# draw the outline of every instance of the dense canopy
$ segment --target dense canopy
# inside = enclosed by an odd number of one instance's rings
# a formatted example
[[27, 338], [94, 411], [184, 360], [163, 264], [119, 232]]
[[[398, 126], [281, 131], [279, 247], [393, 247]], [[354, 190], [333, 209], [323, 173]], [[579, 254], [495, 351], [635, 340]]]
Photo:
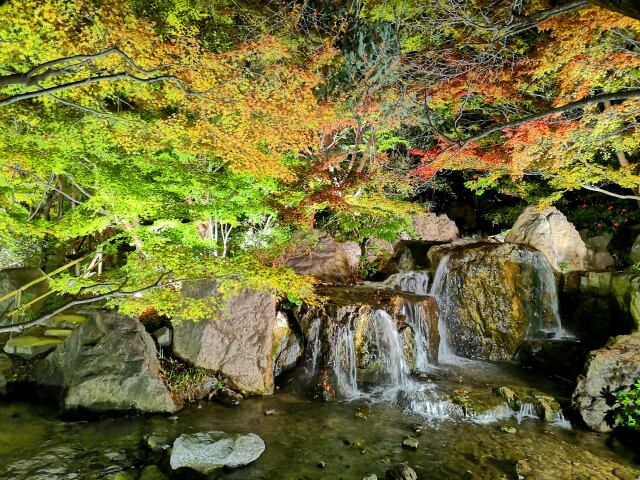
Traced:
[[[338, 239], [396, 238], [413, 234], [411, 216], [428, 209], [441, 193], [456, 197], [464, 187], [522, 207], [528, 203], [586, 202], [595, 208], [613, 201], [635, 212], [639, 201], [640, 23], [634, 2], [593, 2], [409, 0], [273, 1], [188, 0], [4, 0], [0, 7], [0, 267], [21, 263], [58, 267], [73, 259], [100, 252], [106, 266], [102, 274], [80, 279], [62, 275], [54, 287], [71, 295], [119, 292], [112, 300], [134, 313], [152, 306], [163, 314], [187, 307], [174, 288], [184, 280], [215, 276], [227, 292], [247, 286], [267, 290], [291, 300], [313, 299], [312, 280], [285, 268], [293, 232], [315, 228], [327, 230]], [[124, 295], [148, 287], [146, 295]]]

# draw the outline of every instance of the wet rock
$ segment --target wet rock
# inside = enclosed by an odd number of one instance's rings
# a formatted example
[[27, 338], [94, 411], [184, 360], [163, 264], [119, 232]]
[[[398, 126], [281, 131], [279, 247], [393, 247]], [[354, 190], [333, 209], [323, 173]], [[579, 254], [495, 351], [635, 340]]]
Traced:
[[273, 341], [272, 339], [274, 378], [284, 372], [292, 369], [303, 354], [303, 341], [300, 334], [293, 329], [292, 325], [287, 316], [284, 312], [279, 311], [276, 316], [273, 332]]
[[217, 388], [209, 397], [210, 400], [213, 400], [226, 406], [233, 407], [240, 405], [243, 398], [241, 394], [227, 387], [223, 387]]
[[589, 272], [584, 276], [580, 278], [580, 291], [584, 293], [588, 293], [601, 296], [606, 296], [610, 294], [611, 288], [612, 276], [613, 276], [612, 272]]
[[139, 480], [167, 480], [168, 477], [162, 472], [158, 466], [154, 465], [147, 465], [142, 471]]
[[160, 452], [168, 450], [171, 446], [175, 438], [165, 434], [151, 433], [144, 436], [143, 440], [143, 444], [153, 452]]
[[636, 292], [640, 292], [640, 274], [621, 272], [612, 276], [611, 285], [611, 291], [622, 310], [629, 313], [632, 294]]
[[404, 439], [402, 443], [403, 447], [414, 450], [418, 449], [419, 445], [419, 441], [416, 439], [412, 437], [408, 437]]
[[585, 367], [585, 373], [578, 378], [578, 382], [572, 397], [572, 403], [574, 407], [580, 414], [585, 423], [592, 429], [599, 432], [606, 432], [611, 430], [611, 426], [607, 422], [605, 417], [610, 408], [607, 404], [607, 395], [619, 388], [631, 385], [640, 375], [640, 334], [633, 334], [613, 338], [604, 348], [590, 352]]
[[523, 480], [529, 476], [534, 472], [526, 460], [518, 460], [514, 467], [516, 475], [519, 480]]
[[62, 406], [67, 410], [81, 408], [94, 411], [133, 410], [148, 412], [174, 412], [177, 408], [160, 374], [160, 367], [154, 342], [139, 321], [127, 316], [105, 312], [100, 312], [91, 317], [51, 354], [43, 362], [36, 371], [36, 384], [62, 390]]
[[576, 229], [556, 207], [549, 207], [542, 210], [535, 206], [528, 206], [514, 224], [506, 238], [506, 242], [525, 244], [535, 248], [544, 254], [553, 269], [559, 272], [564, 271], [585, 270], [588, 264], [588, 248]]
[[510, 427], [505, 425], [501, 425], [498, 430], [502, 433], [515, 434], [517, 431], [515, 427]]
[[503, 399], [507, 404], [513, 408], [518, 408], [518, 402], [517, 397], [514, 391], [507, 387], [502, 386], [494, 389], [494, 393], [499, 397]]
[[415, 471], [410, 467], [406, 465], [396, 465], [387, 470], [385, 476], [385, 480], [417, 480], [417, 475]]
[[[0, 297], [1, 297], [45, 275], [43, 271], [37, 268], [10, 268], [8, 269], [0, 270]], [[25, 290], [21, 293], [21, 305], [25, 305], [32, 300], [42, 295], [48, 291], [50, 284], [49, 280], [44, 280]], [[15, 308], [15, 298], [16, 297], [0, 302], [0, 325], [7, 325], [11, 324], [11, 318], [4, 316]], [[30, 306], [29, 310], [32, 314], [38, 312], [44, 304], [44, 299]]]
[[[238, 389], [254, 394], [267, 394], [273, 392], [273, 360], [272, 351], [273, 331], [276, 314], [276, 306], [274, 298], [267, 294], [250, 291], [244, 291], [231, 297], [225, 305], [221, 306], [220, 318], [206, 319], [196, 323], [185, 319], [178, 319], [174, 327], [173, 351], [176, 356], [196, 366], [221, 373]], [[203, 280], [183, 287], [183, 295], [193, 298], [217, 297], [218, 293], [215, 283]]]
[[173, 334], [171, 329], [167, 327], [161, 327], [153, 332], [153, 336], [155, 337], [158, 344], [161, 347], [167, 348], [171, 346]]
[[206, 475], [222, 467], [233, 468], [246, 465], [256, 460], [265, 450], [264, 441], [258, 436], [252, 433], [246, 434], [229, 434], [218, 431], [184, 434], [175, 440], [171, 454], [170, 461], [171, 468], [175, 470], [186, 467]]
[[554, 275], [545, 257], [539, 252], [529, 247], [506, 243], [502, 244], [477, 242], [469, 244], [440, 246], [431, 248], [428, 255], [433, 266], [445, 261], [442, 281], [437, 287], [445, 301], [441, 306], [448, 333], [448, 345], [456, 355], [471, 358], [494, 360], [510, 359], [528, 334], [535, 334], [544, 330], [554, 331], [558, 328], [557, 297]]
[[29, 360], [33, 358], [47, 353], [57, 348], [62, 343], [62, 339], [53, 337], [42, 337], [27, 335], [19, 335], [8, 340], [4, 347], [4, 352]]
[[327, 465], [326, 462], [322, 461], [321, 461], [317, 463], [318, 468], [325, 469]]
[[352, 282], [352, 273], [349, 258], [341, 245], [334, 240], [331, 236], [323, 232], [316, 231], [305, 234], [299, 233], [292, 240], [294, 251], [290, 258], [285, 262], [285, 266], [289, 267], [299, 274], [312, 275], [323, 282], [334, 284], [347, 284]]
[[455, 222], [450, 219], [446, 214], [438, 215], [434, 213], [428, 213], [413, 217], [413, 228], [417, 236], [421, 240], [443, 242], [454, 240], [459, 237], [459, 230]]
[[369, 475], [367, 475], [362, 478], [362, 480], [377, 480], [377, 475], [373, 474]]
[[271, 416], [275, 415], [276, 411], [273, 409], [269, 409], [271, 410], [267, 410], [264, 412], [265, 416]]

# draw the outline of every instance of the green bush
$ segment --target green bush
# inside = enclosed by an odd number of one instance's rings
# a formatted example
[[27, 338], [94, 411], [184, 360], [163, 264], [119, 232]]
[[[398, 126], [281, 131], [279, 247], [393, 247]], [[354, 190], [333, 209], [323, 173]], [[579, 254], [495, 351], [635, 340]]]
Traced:
[[613, 425], [628, 428], [635, 430], [640, 431], [640, 378], [638, 378], [634, 384], [629, 387], [620, 389], [615, 394], [613, 407], [610, 412]]

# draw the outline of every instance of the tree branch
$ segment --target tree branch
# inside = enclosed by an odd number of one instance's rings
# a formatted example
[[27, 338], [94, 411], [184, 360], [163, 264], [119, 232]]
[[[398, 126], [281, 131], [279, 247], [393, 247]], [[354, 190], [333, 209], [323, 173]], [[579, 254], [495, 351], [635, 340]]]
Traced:
[[621, 92], [598, 95], [567, 104], [563, 106], [552, 108], [546, 111], [531, 115], [490, 128], [480, 133], [465, 139], [464, 142], [457, 144], [461, 150], [468, 144], [479, 140], [506, 129], [512, 129], [529, 122], [543, 119], [547, 117], [568, 112], [602, 102], [624, 100], [640, 97], [640, 89], [633, 89]]
[[592, 191], [605, 194], [616, 198], [628, 200], [634, 200], [640, 202], [640, 196], [632, 195], [624, 195], [615, 193], [601, 188], [588, 185], [583, 185], [582, 188]]
[[78, 299], [71, 301], [49, 313], [33, 320], [19, 324], [0, 327], [0, 334], [5, 333], [20, 333], [30, 327], [36, 326], [74, 306], [93, 303], [113, 297], [129, 297], [147, 291], [174, 285], [184, 281], [184, 279], [171, 281], [164, 283], [160, 283], [165, 276], [171, 272], [165, 272], [151, 285], [135, 290], [129, 291], [125, 291], [118, 289], [102, 294], [82, 299]]
[[187, 94], [194, 94], [197, 92], [192, 92], [186, 89], [179, 78], [171, 75], [163, 75], [154, 77], [146, 78], [136, 76], [128, 72], [119, 72], [114, 74], [91, 77], [43, 89], [12, 96], [0, 100], [0, 106], [4, 106], [24, 100], [35, 98], [45, 95], [50, 95], [54, 93], [78, 87], [100, 82], [117, 80], [122, 79], [128, 79], [147, 84], [166, 81], [174, 81], [182, 91]]

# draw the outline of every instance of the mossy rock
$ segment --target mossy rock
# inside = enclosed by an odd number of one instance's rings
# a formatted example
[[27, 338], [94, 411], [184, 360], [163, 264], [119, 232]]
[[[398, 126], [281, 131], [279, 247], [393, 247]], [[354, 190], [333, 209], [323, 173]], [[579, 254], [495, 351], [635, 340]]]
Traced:
[[523, 404], [531, 403], [534, 406], [536, 413], [542, 420], [549, 421], [554, 420], [556, 412], [561, 412], [561, 407], [555, 398], [534, 389], [518, 386], [502, 386], [491, 389], [495, 395], [507, 402], [512, 409], [518, 411]]
[[74, 332], [70, 329], [49, 329], [45, 330], [43, 335], [46, 337], [63, 338], [67, 338]]
[[81, 325], [86, 321], [87, 317], [83, 315], [77, 314], [58, 314], [49, 319], [46, 324], [53, 328], [73, 329]]
[[449, 398], [451, 402], [461, 408], [465, 416], [470, 417], [481, 415], [492, 411], [504, 403], [489, 392], [483, 390], [464, 387], [465, 388], [455, 389], [449, 393]]
[[30, 359], [55, 349], [63, 341], [59, 338], [47, 337], [39, 337], [27, 335], [21, 335], [10, 339], [6, 344], [4, 350], [7, 354], [19, 356], [26, 359]]

